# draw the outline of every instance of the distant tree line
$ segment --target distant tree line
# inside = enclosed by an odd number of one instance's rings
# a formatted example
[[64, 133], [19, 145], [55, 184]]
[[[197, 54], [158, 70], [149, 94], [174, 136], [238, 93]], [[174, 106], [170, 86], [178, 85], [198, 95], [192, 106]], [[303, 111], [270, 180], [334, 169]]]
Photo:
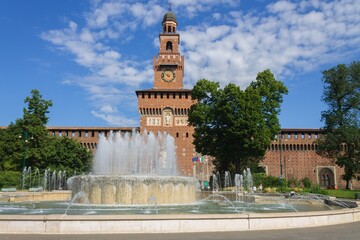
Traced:
[[42, 173], [46, 169], [67, 171], [69, 173], [80, 173], [89, 171], [91, 167], [92, 157], [92, 153], [82, 146], [76, 140], [65, 137], [57, 137], [49, 135], [46, 126], [49, 119], [47, 115], [52, 104], [51, 100], [44, 100], [38, 90], [31, 90], [31, 97], [26, 97], [25, 102], [28, 106], [23, 109], [23, 118], [20, 118], [10, 124], [6, 129], [0, 130], [0, 187], [19, 187], [21, 182], [21, 174], [24, 169], [30, 167], [33, 169], [39, 169]]

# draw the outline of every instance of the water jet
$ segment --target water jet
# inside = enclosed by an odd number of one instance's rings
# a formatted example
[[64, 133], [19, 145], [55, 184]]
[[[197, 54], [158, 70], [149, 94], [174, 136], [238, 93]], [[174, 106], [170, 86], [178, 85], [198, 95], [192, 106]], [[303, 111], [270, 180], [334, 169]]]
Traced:
[[126, 133], [122, 134], [119, 132], [112, 134], [107, 138], [101, 135], [94, 161], [93, 174], [77, 176], [71, 177], [68, 181], [68, 185], [74, 197], [79, 192], [84, 193], [91, 204], [116, 204], [129, 205], [133, 204], [138, 205], [147, 204], [149, 196], [154, 196], [157, 200], [157, 204], [184, 204], [196, 202], [196, 193], [198, 189], [198, 183], [196, 179], [191, 177], [178, 176], [176, 161], [176, 150], [175, 142], [172, 136], [166, 133], [155, 133], [145, 131], [141, 133], [134, 131], [131, 133]]

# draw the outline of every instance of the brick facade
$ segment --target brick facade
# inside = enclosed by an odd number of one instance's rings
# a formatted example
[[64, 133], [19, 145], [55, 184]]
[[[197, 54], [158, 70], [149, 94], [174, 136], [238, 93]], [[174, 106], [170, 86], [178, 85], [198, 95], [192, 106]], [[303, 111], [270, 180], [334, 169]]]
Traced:
[[193, 128], [188, 126], [187, 117], [189, 109], [192, 104], [192, 98], [191, 100], [190, 90], [160, 90], [150, 89], [148, 90], [144, 90], [136, 91], [140, 116], [140, 131], [166, 132], [174, 137], [177, 148], [177, 152], [176, 152], [178, 164], [178, 170], [181, 175], [192, 175], [192, 164], [191, 159], [194, 153], [193, 150]]
[[67, 137], [75, 139], [80, 142], [82, 146], [87, 148], [95, 153], [99, 139], [99, 133], [106, 137], [110, 136], [112, 133], [120, 131], [121, 132], [130, 132], [135, 129], [135, 130], [139, 131], [139, 128], [123, 127], [47, 127], [50, 135], [60, 137]]
[[[320, 156], [316, 152], [317, 145], [313, 142], [317, 139], [321, 137], [321, 129], [282, 129], [281, 133], [277, 137], [270, 145], [261, 163], [264, 167], [268, 175], [280, 177], [280, 168], [282, 168], [282, 176], [286, 179], [295, 179], [300, 180], [307, 176], [313, 183], [341, 188], [345, 188], [346, 182], [340, 177], [343, 173], [343, 169], [337, 166], [334, 161]], [[193, 128], [178, 126], [174, 126], [174, 122], [170, 122], [169, 126], [162, 126], [161, 130], [164, 130], [174, 136], [177, 145], [178, 167], [179, 173], [186, 176], [193, 175], [193, 169], [195, 165], [197, 169], [196, 175], [199, 179], [206, 180], [211, 173], [211, 166], [206, 163], [193, 163], [190, 158], [194, 155], [192, 141]], [[68, 137], [78, 140], [85, 147], [95, 152], [96, 150], [99, 138], [99, 133], [108, 136], [113, 132], [131, 132], [134, 128], [125, 127], [47, 127], [49, 134], [60, 137]], [[145, 95], [142, 101], [142, 96], [143, 90], [136, 93], [141, 95], [139, 102], [139, 107], [142, 117], [141, 125], [146, 126], [146, 131], [160, 131], [158, 126], [148, 126], [142, 121], [148, 121], [154, 118], [160, 118], [159, 121], [164, 122], [164, 116], [160, 109], [151, 108], [147, 108], [155, 98], [155, 93], [159, 94], [161, 100], [161, 92], [155, 91], [149, 97]], [[182, 101], [177, 97], [181, 92], [175, 92], [175, 99], [170, 98], [163, 103], [165, 107], [174, 106], [175, 115], [173, 117], [176, 122], [177, 116], [187, 115], [186, 107], [181, 108], [177, 101], [185, 102], [186, 98]], [[352, 181], [352, 187], [356, 189], [360, 189], [360, 174], [358, 177]], [[163, 94], [163, 99], [167, 99], [167, 93]], [[189, 95], [187, 99], [191, 102]], [[135, 128], [138, 131], [142, 128]], [[329, 176], [328, 180], [326, 176]]]
[[184, 57], [179, 53], [180, 36], [177, 32], [177, 22], [174, 14], [170, 12], [164, 15], [162, 23], [162, 31], [159, 35], [159, 41], [160, 49], [157, 57], [154, 57], [154, 85], [152, 89], [142, 90], [136, 91], [138, 102], [138, 108], [140, 115], [140, 131], [166, 132], [174, 137], [177, 148], [177, 153], [178, 170], [181, 175], [193, 175], [193, 166], [191, 159], [195, 154], [193, 144], [193, 128], [188, 126], [187, 118], [190, 107], [193, 103], [189, 89], [183, 89], [184, 67]]
[[[321, 157], [316, 152], [317, 146], [314, 141], [321, 136], [321, 129], [282, 129], [281, 134], [278, 135], [276, 140], [271, 143], [261, 164], [265, 168], [268, 175], [277, 176], [282, 176], [286, 179], [295, 179], [300, 180], [305, 177], [307, 177], [314, 183], [316, 183], [323, 187], [345, 188], [346, 182], [341, 177], [344, 171], [336, 165], [334, 160]], [[352, 183], [352, 187], [359, 189], [360, 187], [360, 174]]]

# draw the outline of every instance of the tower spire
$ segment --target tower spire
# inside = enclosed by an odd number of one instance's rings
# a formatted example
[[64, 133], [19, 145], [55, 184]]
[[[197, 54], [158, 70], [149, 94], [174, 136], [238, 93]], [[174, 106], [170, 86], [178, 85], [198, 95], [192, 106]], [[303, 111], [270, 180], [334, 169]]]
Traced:
[[172, 13], [172, 5], [170, 1], [168, 1], [169, 9], [168, 7], [170, 13], [171, 11]]

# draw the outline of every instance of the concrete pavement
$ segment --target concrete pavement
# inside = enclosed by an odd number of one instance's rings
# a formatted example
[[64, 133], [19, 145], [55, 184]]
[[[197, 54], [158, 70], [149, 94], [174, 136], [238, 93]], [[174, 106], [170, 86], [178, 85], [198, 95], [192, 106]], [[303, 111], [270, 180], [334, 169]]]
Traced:
[[327, 226], [323, 227], [305, 228], [278, 230], [254, 231], [230, 232], [194, 233], [157, 234], [100, 234], [86, 235], [78, 234], [64, 235], [44, 234], [40, 235], [26, 234], [0, 234], [0, 240], [116, 240], [120, 239], [129, 240], [157, 240], [161, 239], [172, 240], [209, 240], [222, 239], [231, 240], [235, 239], [246, 240], [270, 239], [283, 240], [295, 239], [304, 240], [322, 239], [331, 240], [360, 240], [360, 222], [355, 222], [353, 223], [343, 224]]

